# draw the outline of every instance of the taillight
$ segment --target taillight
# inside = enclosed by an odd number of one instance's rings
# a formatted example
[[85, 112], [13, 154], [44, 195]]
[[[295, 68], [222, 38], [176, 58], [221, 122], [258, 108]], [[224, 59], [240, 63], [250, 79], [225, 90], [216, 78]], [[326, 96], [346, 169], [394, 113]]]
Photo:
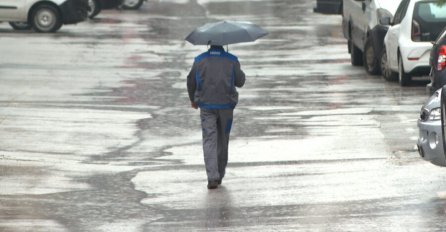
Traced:
[[441, 71], [446, 68], [446, 45], [444, 45], [440, 47], [439, 50], [437, 65], [437, 70], [440, 71]]
[[417, 42], [421, 41], [421, 29], [419, 23], [417, 21], [413, 20], [412, 23], [412, 30], [411, 37], [412, 41]]

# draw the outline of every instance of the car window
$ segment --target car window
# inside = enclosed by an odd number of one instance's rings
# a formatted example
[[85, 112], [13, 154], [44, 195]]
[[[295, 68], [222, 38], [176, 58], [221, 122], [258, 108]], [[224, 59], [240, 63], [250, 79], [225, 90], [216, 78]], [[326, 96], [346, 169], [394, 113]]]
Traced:
[[442, 30], [446, 25], [446, 5], [440, 5], [433, 1], [423, 1], [415, 4], [413, 15], [413, 24], [420, 33], [418, 37], [419, 41], [435, 41], [442, 31]]
[[393, 24], [400, 24], [406, 13], [408, 5], [409, 5], [410, 1], [411, 0], [403, 0], [398, 7], [396, 12], [394, 18]]
[[414, 16], [418, 16], [422, 19], [427, 22], [442, 22], [446, 21], [446, 4], [441, 6], [438, 4], [434, 2], [420, 2], [416, 4], [415, 9]]

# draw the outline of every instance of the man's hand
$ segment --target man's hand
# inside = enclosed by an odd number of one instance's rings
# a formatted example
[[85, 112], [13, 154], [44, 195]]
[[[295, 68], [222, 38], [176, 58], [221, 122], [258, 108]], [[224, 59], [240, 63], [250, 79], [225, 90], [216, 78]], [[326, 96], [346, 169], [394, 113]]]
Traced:
[[196, 103], [192, 102], [191, 103], [191, 107], [195, 109], [198, 109], [198, 107]]

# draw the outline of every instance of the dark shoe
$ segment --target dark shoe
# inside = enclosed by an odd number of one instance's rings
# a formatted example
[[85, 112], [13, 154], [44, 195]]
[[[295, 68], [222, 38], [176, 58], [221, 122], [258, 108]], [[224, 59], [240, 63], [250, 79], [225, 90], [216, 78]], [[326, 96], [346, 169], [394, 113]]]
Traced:
[[222, 183], [222, 179], [218, 180], [218, 185], [221, 185]]
[[207, 188], [210, 189], [216, 189], [218, 186], [218, 181], [208, 181], [208, 183]]

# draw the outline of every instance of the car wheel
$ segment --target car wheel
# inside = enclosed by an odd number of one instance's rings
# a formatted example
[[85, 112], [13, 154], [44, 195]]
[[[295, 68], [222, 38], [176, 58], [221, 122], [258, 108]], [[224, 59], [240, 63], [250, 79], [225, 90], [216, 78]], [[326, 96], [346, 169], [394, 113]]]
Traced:
[[445, 155], [446, 153], [446, 135], [445, 137], [446, 129], [446, 91], [446, 87], [443, 87], [441, 93], [441, 100], [440, 98], [441, 105], [441, 123], [442, 137], [444, 152]]
[[397, 73], [393, 72], [390, 68], [388, 64], [386, 49], [384, 47], [381, 56], [381, 66], [380, 64], [381, 71], [383, 78], [387, 81], [396, 81], [398, 78]]
[[380, 69], [379, 54], [375, 54], [375, 50], [373, 46], [372, 41], [371, 39], [367, 39], [364, 50], [363, 57], [364, 66], [367, 72], [372, 75], [378, 75], [380, 71]]
[[398, 79], [401, 86], [406, 86], [410, 84], [411, 80], [411, 76], [409, 74], [405, 73], [402, 58], [400, 54], [398, 61]]
[[90, 19], [92, 19], [99, 14], [101, 10], [101, 6], [98, 0], [88, 0], [88, 2], [90, 9], [87, 14]]
[[350, 46], [351, 64], [354, 66], [359, 66], [363, 65], [363, 58], [362, 51], [354, 45], [352, 41], [350, 39], [348, 42], [349, 47]]
[[13, 29], [18, 30], [30, 30], [32, 27], [28, 23], [24, 22], [9, 22], [10, 25]]
[[31, 19], [33, 29], [39, 32], [47, 33], [50, 32], [54, 32], [58, 30], [62, 25], [62, 19], [58, 10], [54, 7], [53, 6], [44, 4], [39, 6], [33, 11]]
[[123, 9], [137, 10], [138, 9], [141, 7], [144, 1], [145, 0], [124, 0], [122, 6]]

